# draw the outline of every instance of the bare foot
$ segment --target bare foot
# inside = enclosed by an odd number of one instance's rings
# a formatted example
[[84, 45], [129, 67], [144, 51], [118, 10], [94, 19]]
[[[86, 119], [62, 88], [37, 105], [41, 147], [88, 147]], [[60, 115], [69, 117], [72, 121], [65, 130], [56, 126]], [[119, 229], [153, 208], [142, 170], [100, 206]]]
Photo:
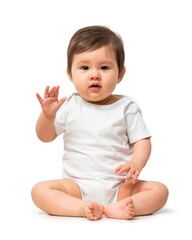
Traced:
[[98, 204], [94, 202], [90, 202], [86, 208], [84, 209], [85, 213], [84, 211], [86, 217], [90, 220], [100, 220], [98, 219], [102, 218], [104, 211], [104, 207], [100, 204]]
[[126, 198], [116, 203], [106, 206], [104, 210], [104, 214], [109, 218], [126, 219], [132, 219], [134, 217], [135, 211], [135, 207], [132, 199], [130, 198]]

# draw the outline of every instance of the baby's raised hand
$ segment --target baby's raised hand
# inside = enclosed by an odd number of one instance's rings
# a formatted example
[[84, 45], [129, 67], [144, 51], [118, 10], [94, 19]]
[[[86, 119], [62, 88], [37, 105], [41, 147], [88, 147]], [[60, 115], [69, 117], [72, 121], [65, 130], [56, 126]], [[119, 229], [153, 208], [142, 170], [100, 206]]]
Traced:
[[45, 116], [50, 119], [55, 117], [56, 113], [63, 103], [65, 102], [66, 98], [67, 97], [64, 97], [59, 100], [58, 101], [59, 90], [59, 86], [55, 86], [50, 89], [50, 88], [48, 85], [45, 89], [44, 94], [44, 98], [41, 97], [39, 93], [36, 93], [36, 96], [42, 108], [42, 110]]
[[134, 183], [136, 182], [140, 173], [142, 169], [142, 166], [140, 162], [138, 161], [140, 160], [131, 159], [133, 160], [131, 160], [124, 164], [119, 166], [115, 169], [115, 173], [119, 174], [119, 175], [125, 172], [127, 173], [126, 180], [124, 181], [128, 181], [131, 180], [133, 184]]

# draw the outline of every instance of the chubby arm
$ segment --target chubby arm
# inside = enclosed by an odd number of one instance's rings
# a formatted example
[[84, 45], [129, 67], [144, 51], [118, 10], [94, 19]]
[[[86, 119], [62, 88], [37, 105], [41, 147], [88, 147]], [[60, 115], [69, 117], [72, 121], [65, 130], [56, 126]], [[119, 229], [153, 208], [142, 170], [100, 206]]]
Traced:
[[36, 124], [36, 133], [39, 139], [44, 142], [49, 142], [54, 140], [57, 136], [55, 131], [54, 122], [55, 118], [52, 118], [50, 119], [46, 117], [43, 111], [41, 112]]
[[67, 97], [62, 98], [58, 101], [59, 90], [59, 86], [53, 87], [50, 91], [49, 86], [47, 86], [44, 93], [44, 98], [41, 98], [41, 97], [38, 92], [36, 95], [39, 102], [41, 106], [42, 110], [36, 124], [36, 132], [39, 139], [44, 142], [49, 142], [54, 140], [57, 136], [55, 129], [54, 124], [56, 113], [61, 106], [65, 101]]
[[136, 142], [132, 145], [133, 149], [133, 154], [132, 159], [124, 164], [119, 166], [115, 169], [115, 173], [120, 174], [127, 172], [126, 180], [125, 181], [131, 180], [134, 184], [138, 178], [139, 175], [143, 168], [146, 164], [150, 156], [151, 150], [151, 143], [150, 138], [146, 138]]

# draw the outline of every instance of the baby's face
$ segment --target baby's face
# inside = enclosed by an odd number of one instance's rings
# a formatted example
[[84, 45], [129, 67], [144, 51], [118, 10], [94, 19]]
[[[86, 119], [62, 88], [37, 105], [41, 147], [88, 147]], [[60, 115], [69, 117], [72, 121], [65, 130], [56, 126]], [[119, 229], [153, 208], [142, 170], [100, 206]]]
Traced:
[[69, 74], [70, 78], [74, 84], [77, 91], [84, 100], [91, 102], [98, 103], [102, 104], [105, 100], [107, 98], [111, 95], [115, 88], [117, 83], [120, 81], [118, 66], [116, 60], [115, 53], [107, 47], [102, 47], [93, 51], [80, 53], [74, 56], [71, 71], [71, 75]]

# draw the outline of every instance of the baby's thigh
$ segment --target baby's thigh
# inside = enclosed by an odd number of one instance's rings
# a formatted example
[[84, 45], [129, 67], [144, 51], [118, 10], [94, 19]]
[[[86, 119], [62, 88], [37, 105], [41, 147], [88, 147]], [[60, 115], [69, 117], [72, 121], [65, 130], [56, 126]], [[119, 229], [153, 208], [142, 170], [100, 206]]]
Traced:
[[76, 184], [73, 180], [67, 179], [63, 179], [59, 180], [61, 182], [59, 183], [66, 193], [74, 197], [82, 199], [81, 189], [80, 188], [77, 183]]
[[141, 180], [137, 180], [136, 183], [132, 183], [131, 179], [130, 181], [125, 182], [124, 181], [121, 185], [119, 189], [118, 196], [118, 201], [131, 196], [134, 194], [135, 194], [139, 192], [151, 189], [154, 183], [152, 182], [145, 181]]
[[168, 191], [166, 187], [166, 186], [159, 182], [153, 181], [136, 180], [138, 181], [135, 183], [133, 183], [130, 181], [122, 183], [122, 184], [120, 187], [118, 195], [118, 201], [131, 196], [140, 192], [151, 190], [152, 190], [157, 196], [159, 192], [162, 196], [163, 194], [166, 196], [168, 195]]
[[60, 191], [80, 199], [82, 198], [80, 189], [78, 185], [73, 181], [69, 179], [57, 179], [53, 180], [50, 180], [37, 183], [34, 187], [40, 191], [46, 190], [50, 191], [51, 190], [55, 190]]

